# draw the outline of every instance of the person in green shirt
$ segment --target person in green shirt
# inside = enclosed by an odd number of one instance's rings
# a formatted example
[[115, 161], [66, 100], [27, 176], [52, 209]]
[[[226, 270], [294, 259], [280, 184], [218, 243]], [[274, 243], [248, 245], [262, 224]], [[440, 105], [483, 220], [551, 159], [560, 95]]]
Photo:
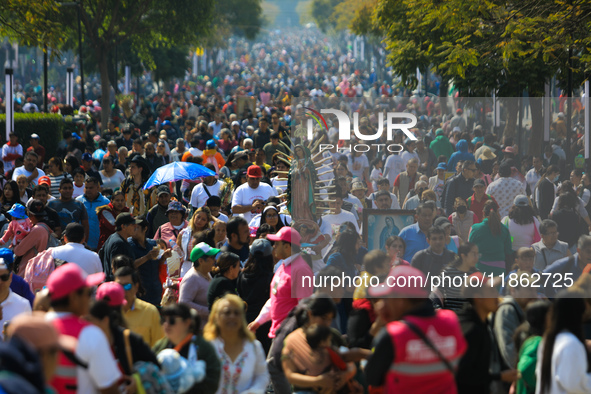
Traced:
[[516, 347], [520, 348], [517, 367], [521, 377], [517, 380], [515, 394], [534, 394], [536, 391], [536, 370], [538, 348], [543, 336], [545, 330], [546, 316], [552, 303], [546, 299], [532, 302], [528, 305], [525, 312], [526, 320], [517, 330], [516, 335]]
[[474, 224], [470, 232], [468, 241], [477, 245], [481, 254], [480, 260], [475, 267], [486, 276], [492, 273], [494, 276], [505, 275], [507, 266], [511, 267], [513, 258], [513, 254], [511, 238], [508, 227], [501, 223], [500, 218], [496, 204], [492, 201], [487, 201], [483, 207], [484, 219], [481, 223]]

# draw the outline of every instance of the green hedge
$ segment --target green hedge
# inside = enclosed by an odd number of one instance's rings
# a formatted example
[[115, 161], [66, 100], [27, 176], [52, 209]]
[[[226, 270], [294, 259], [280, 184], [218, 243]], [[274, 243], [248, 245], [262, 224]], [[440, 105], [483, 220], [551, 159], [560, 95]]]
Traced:
[[[55, 156], [59, 142], [63, 139], [64, 120], [62, 116], [58, 114], [46, 114], [36, 113], [32, 114], [22, 113], [15, 113], [15, 117], [14, 122], [15, 132], [19, 137], [19, 141], [25, 150], [30, 146], [29, 141], [30, 134], [37, 133], [40, 137], [40, 143], [46, 150], [45, 162], [47, 162], [51, 157]], [[6, 118], [6, 114], [0, 114], [0, 138], [2, 144], [6, 143], [6, 128], [5, 124]]]

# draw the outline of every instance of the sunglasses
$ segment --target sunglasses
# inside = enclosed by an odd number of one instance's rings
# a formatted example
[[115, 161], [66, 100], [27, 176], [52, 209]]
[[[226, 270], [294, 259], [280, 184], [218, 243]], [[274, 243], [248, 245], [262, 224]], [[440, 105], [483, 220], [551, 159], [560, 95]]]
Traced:
[[8, 273], [5, 273], [7, 274], [0, 275], [0, 280], [4, 282], [8, 281], [10, 279], [10, 275], [12, 274]]

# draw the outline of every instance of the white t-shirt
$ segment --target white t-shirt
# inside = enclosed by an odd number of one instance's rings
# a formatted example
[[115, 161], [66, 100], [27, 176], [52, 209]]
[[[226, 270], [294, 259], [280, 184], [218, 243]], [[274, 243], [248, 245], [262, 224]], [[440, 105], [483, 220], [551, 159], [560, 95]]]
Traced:
[[415, 158], [418, 160], [418, 164], [420, 165], [420, 159], [416, 150], [412, 153], [408, 151], [406, 151], [402, 152], [400, 156], [401, 156], [402, 162], [403, 160], [404, 170], [402, 171], [406, 170], [406, 165], [410, 159]]
[[288, 184], [288, 179], [278, 179], [278, 177], [275, 177], [271, 179], [271, 182], [274, 187], [278, 187], [284, 192], [286, 191]]
[[83, 185], [80, 187], [76, 186], [75, 182], [73, 185], [73, 193], [72, 198], [75, 199], [80, 196], [84, 194], [84, 185]]
[[405, 163], [402, 159], [400, 155], [397, 154], [393, 154], [388, 157], [384, 166], [383, 175], [388, 179], [390, 183], [390, 187], [392, 187], [397, 176], [402, 172], [406, 170]]
[[[218, 217], [215, 219], [217, 219], [225, 223], [227, 223], [229, 220], [228, 216], [220, 212]], [[213, 225], [214, 222], [212, 220], [211, 224]]]
[[103, 182], [102, 189], [110, 189], [114, 191], [120, 188], [121, 184], [125, 179], [125, 175], [119, 170], [115, 168], [115, 174], [112, 175], [114, 176], [108, 177], [102, 173], [104, 172], [100, 170], [100, 175], [102, 179]]
[[[19, 144], [15, 147], [5, 144], [2, 148], [2, 157], [4, 157], [9, 154], [17, 154], [21, 156], [23, 156], [23, 149], [21, 145]], [[9, 161], [4, 161], [3, 159], [4, 165], [4, 171], [7, 172], [13, 169], [15, 165], [15, 160]]]
[[[27, 314], [31, 314], [31, 306], [28, 300], [18, 295], [9, 289], [9, 293], [7, 298], [0, 305], [2, 309], [2, 319], [0, 319], [0, 327], [4, 327], [4, 322], [9, 322], [15, 317], [23, 313]], [[0, 339], [4, 341], [3, 333], [0, 329]]]
[[367, 158], [364, 153], [359, 156], [354, 158], [350, 154], [348, 157], [348, 163], [347, 167], [354, 177], [361, 179], [363, 178], [363, 174], [365, 169], [369, 169], [369, 163]]
[[[257, 188], [253, 189], [246, 183], [238, 187], [235, 191], [232, 200], [232, 207], [239, 205], [247, 206], [252, 204], [256, 200], [260, 200], [265, 201], [269, 198], [277, 195], [275, 188], [265, 183], [261, 182]], [[247, 212], [240, 215], [248, 222], [252, 221], [253, 216], [257, 214], [257, 212]]]
[[[204, 183], [200, 183], [193, 188], [191, 195], [190, 204], [196, 209], [206, 205], [207, 200], [210, 196], [219, 196], [219, 192], [222, 185], [226, 183], [218, 180], [214, 185], [210, 186], [205, 186]], [[203, 187], [206, 187], [210, 194], [209, 196]]]
[[[23, 175], [27, 177], [31, 176], [32, 172], [26, 170], [24, 166], [22, 166], [15, 169], [12, 176], [12, 180], [16, 181], [18, 176]], [[39, 184], [38, 183], [38, 179], [43, 176], [45, 176], [45, 175], [44, 171], [38, 168], [37, 167], [38, 175], [34, 180], [33, 178], [32, 183], [35, 185]]]
[[64, 245], [52, 248], [52, 257], [60, 259], [68, 262], [77, 264], [84, 271], [89, 275], [94, 273], [103, 272], [103, 267], [98, 254], [85, 248], [82, 244], [70, 242]]
[[[82, 394], [90, 394], [99, 393], [99, 390], [110, 387], [119, 380], [122, 376], [116, 360], [113, 355], [110, 345], [103, 331], [98, 326], [90, 325], [82, 329], [78, 338], [78, 342], [75, 353], [79, 360], [88, 365], [88, 368], [77, 367], [77, 393]], [[45, 319], [50, 321], [60, 316], [67, 316], [69, 313], [62, 313], [48, 312]]]

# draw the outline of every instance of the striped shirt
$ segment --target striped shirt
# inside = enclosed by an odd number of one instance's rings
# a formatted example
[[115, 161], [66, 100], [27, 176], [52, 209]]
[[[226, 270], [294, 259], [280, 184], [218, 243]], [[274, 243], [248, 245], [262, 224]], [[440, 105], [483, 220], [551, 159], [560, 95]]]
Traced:
[[453, 265], [449, 265], [443, 269], [441, 276], [441, 284], [438, 288], [443, 298], [443, 309], [449, 309], [457, 312], [462, 309], [464, 304], [467, 300], [462, 297], [462, 291], [465, 282], [464, 275], [468, 276], [478, 271], [474, 268], [467, 272], [461, 271]]

